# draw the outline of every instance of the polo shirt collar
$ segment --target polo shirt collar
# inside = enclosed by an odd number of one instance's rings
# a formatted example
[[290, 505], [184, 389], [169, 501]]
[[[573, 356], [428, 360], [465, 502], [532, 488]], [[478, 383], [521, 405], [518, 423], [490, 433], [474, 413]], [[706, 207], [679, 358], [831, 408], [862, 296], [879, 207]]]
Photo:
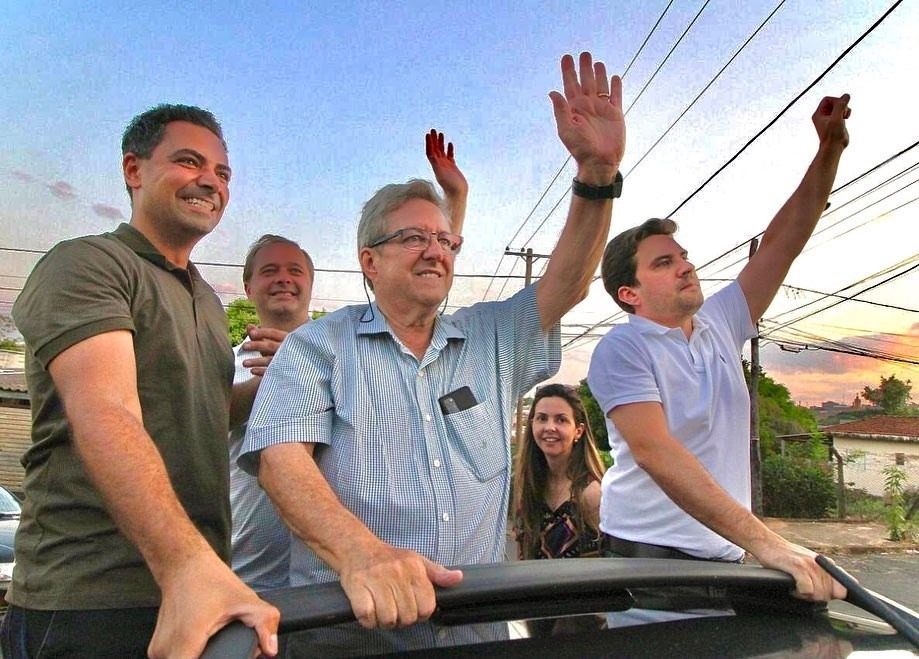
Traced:
[[[670, 328], [659, 324], [653, 321], [632, 313], [628, 315], [628, 322], [632, 326], [641, 334], [658, 335], [678, 334], [684, 336], [681, 328]], [[708, 325], [697, 315], [692, 316], [693, 329], [692, 336], [695, 336], [708, 329]]]
[[141, 257], [158, 266], [168, 271], [188, 272], [191, 277], [196, 278], [198, 274], [197, 268], [189, 261], [187, 269], [175, 265], [164, 256], [157, 249], [147, 238], [144, 234], [128, 223], [121, 223], [111, 234]]

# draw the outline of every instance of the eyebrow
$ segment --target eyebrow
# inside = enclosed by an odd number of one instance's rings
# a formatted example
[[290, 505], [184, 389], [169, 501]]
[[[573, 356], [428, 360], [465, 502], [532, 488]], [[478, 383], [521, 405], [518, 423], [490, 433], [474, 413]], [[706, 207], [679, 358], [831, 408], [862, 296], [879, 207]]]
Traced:
[[[172, 153], [173, 158], [183, 155], [191, 155], [203, 162], [208, 162], [208, 159], [202, 153], [190, 148], [181, 148]], [[215, 170], [222, 171], [232, 174], [232, 170], [227, 164], [219, 163], [215, 165]]]
[[[666, 254], [660, 255], [652, 259], [651, 265], [655, 265], [663, 260], [668, 259], [673, 259], [673, 253], [668, 253]], [[688, 256], [688, 251], [684, 250], [679, 251], [679, 256], [685, 260]]]

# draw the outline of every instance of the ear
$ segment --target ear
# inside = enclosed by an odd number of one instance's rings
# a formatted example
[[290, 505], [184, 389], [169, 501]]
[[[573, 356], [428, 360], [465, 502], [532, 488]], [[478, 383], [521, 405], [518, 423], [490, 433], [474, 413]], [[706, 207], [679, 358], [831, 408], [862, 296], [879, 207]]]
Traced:
[[140, 168], [141, 158], [135, 154], [129, 152], [123, 156], [123, 174], [126, 185], [133, 190], [139, 189], [141, 186]]
[[378, 274], [378, 269], [376, 263], [376, 259], [378, 255], [372, 248], [366, 247], [362, 247], [359, 253], [359, 260], [363, 274], [372, 282], [373, 282]]
[[636, 307], [639, 306], [640, 300], [640, 296], [637, 289], [629, 286], [620, 286], [617, 292], [618, 299], [626, 304]]
[[575, 442], [582, 438], [583, 435], [585, 430], [585, 424], [581, 423], [577, 425], [575, 438]]
[[250, 283], [248, 282], [244, 282], [244, 290], [246, 294], [247, 299], [251, 299], [251, 290]]

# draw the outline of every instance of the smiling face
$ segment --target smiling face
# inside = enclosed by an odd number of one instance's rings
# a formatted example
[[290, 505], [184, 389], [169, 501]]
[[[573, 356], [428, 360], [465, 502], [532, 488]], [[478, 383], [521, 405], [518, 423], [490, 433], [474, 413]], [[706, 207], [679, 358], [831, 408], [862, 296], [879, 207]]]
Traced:
[[166, 125], [162, 139], [146, 160], [130, 152], [124, 156], [123, 165], [125, 180], [132, 192], [132, 223], [156, 244], [161, 241], [174, 246], [195, 243], [214, 229], [220, 220], [229, 200], [229, 182], [231, 173], [226, 152], [220, 138], [208, 129], [188, 122], [174, 121]]
[[[366, 246], [360, 250], [360, 260], [364, 274], [373, 284], [373, 289], [379, 303], [390, 308], [398, 306], [412, 310], [437, 310], [449, 292], [452, 282], [455, 255], [447, 251], [434, 239], [424, 251], [418, 252], [404, 248], [396, 239], [371, 248]], [[411, 199], [387, 215], [387, 233], [411, 226], [429, 232], [450, 231], [450, 226], [440, 209], [434, 203], [421, 199]]]
[[584, 433], [585, 427], [584, 423], [577, 423], [573, 408], [564, 398], [548, 396], [538, 400], [535, 404], [531, 425], [534, 440], [537, 446], [547, 458], [569, 458], [575, 443]]
[[635, 314], [668, 327], [680, 327], [686, 324], [702, 305], [704, 298], [694, 266], [687, 259], [687, 253], [675, 240], [672, 235], [651, 235], [641, 242], [635, 255], [637, 285], [633, 287], [623, 286], [619, 289], [620, 298], [635, 308]]
[[303, 251], [295, 245], [279, 242], [266, 245], [257, 251], [253, 259], [252, 276], [244, 285], [247, 296], [253, 303], [263, 326], [291, 331], [309, 320], [309, 307], [313, 282], [313, 275]]

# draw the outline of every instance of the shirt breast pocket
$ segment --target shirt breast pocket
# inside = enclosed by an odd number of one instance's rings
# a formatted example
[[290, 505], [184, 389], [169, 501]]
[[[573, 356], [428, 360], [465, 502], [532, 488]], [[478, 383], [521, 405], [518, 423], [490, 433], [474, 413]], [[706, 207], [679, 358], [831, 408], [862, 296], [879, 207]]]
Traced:
[[500, 426], [501, 418], [490, 401], [484, 401], [468, 409], [444, 415], [452, 446], [461, 456], [466, 465], [479, 481], [484, 482], [489, 481], [505, 472], [508, 465], [508, 453], [504, 431]]

